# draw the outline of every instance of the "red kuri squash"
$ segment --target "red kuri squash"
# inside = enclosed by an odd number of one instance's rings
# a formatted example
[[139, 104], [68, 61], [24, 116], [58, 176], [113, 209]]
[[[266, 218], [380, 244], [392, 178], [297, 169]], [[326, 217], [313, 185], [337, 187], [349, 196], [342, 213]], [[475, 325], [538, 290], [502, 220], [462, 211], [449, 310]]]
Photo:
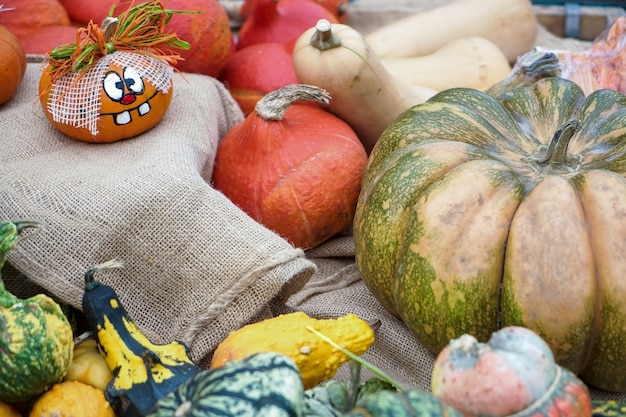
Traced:
[[307, 248], [315, 247], [352, 224], [363, 171], [367, 160], [365, 149], [354, 132], [345, 122], [318, 106], [297, 104], [300, 99], [327, 103], [330, 99], [326, 92], [314, 86], [292, 84], [268, 94], [257, 103], [255, 111], [228, 132], [218, 147], [213, 174], [213, 185], [253, 218], [289, 241], [296, 247]]

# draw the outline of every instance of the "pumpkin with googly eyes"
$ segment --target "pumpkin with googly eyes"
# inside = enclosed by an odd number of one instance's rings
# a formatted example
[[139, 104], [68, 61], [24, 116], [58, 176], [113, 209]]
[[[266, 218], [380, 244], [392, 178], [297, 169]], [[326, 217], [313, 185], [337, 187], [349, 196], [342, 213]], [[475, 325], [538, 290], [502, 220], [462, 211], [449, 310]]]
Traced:
[[154, 47], [163, 45], [185, 48], [188, 44], [172, 35], [163, 34], [162, 30], [173, 11], [164, 9], [159, 1], [151, 1], [134, 7], [123, 13], [117, 18], [107, 17], [101, 26], [90, 23], [87, 28], [80, 28], [77, 37], [77, 42], [57, 47], [48, 54], [48, 61], [41, 77], [39, 86], [40, 100], [44, 113], [53, 126], [70, 137], [81, 141], [108, 143], [137, 136], [152, 128], [162, 120], [172, 100], [174, 64], [180, 57], [173, 54], [165, 55], [163, 51]]

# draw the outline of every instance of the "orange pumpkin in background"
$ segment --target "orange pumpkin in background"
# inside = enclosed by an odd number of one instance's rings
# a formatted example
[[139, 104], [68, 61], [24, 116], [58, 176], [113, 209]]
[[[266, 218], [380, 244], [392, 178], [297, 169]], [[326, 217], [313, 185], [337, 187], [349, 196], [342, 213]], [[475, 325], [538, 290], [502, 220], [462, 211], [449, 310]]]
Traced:
[[166, 3], [169, 8], [175, 10], [192, 10], [200, 12], [196, 14], [174, 14], [166, 26], [167, 32], [175, 34], [189, 43], [190, 48], [180, 51], [181, 60], [174, 65], [177, 70], [184, 72], [205, 74], [216, 78], [235, 48], [234, 37], [230, 27], [230, 22], [226, 11], [218, 0], [171, 0]]
[[236, 51], [226, 63], [219, 75], [218, 79], [226, 86], [230, 93], [238, 104], [244, 115], [252, 113], [256, 104], [264, 95], [287, 85], [298, 83], [298, 79], [295, 73], [292, 55], [294, 42], [288, 44], [280, 43], [265, 43], [255, 44]]
[[20, 86], [26, 69], [26, 58], [24, 50], [19, 40], [9, 29], [0, 24], [0, 106], [9, 101], [16, 93]]
[[173, 12], [169, 9], [165, 9], [158, 0], [138, 5], [120, 14], [118, 18], [106, 18], [101, 28], [91, 22], [87, 28], [79, 29], [78, 36], [79, 42], [60, 46], [48, 54], [49, 61], [39, 82], [40, 100], [44, 113], [53, 126], [70, 137], [85, 142], [112, 142], [136, 136], [150, 129], [160, 122], [167, 110], [171, 101], [173, 88], [172, 79], [174, 69], [172, 64], [181, 57], [174, 54], [167, 55], [155, 46], [186, 47], [186, 43], [175, 36], [162, 33], [165, 23]]
[[87, 0], [58, 0], [65, 8], [71, 20], [82, 25], [87, 25], [92, 20], [95, 22], [102, 22], [108, 15], [112, 6], [116, 6], [121, 2], [125, 2], [128, 0]]
[[7, 12], [0, 13], [0, 24], [6, 26], [10, 31], [20, 39], [23, 33], [27, 32], [34, 28], [39, 28], [54, 25], [70, 25], [70, 19], [67, 12], [59, 0], [2, 0], [0, 3]]

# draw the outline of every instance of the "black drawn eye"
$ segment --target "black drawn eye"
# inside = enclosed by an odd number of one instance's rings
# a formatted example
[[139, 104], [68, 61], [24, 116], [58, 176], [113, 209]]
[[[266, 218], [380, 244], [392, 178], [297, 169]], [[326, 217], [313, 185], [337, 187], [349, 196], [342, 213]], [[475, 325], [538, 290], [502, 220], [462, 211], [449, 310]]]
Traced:
[[126, 67], [124, 70], [124, 81], [128, 90], [136, 94], [141, 94], [144, 90], [144, 86], [143, 81], [140, 75], [136, 69], [132, 67]]
[[114, 71], [109, 71], [105, 76], [103, 83], [103, 88], [105, 92], [110, 99], [114, 101], [120, 101], [124, 94], [124, 83], [122, 79], [118, 73]]

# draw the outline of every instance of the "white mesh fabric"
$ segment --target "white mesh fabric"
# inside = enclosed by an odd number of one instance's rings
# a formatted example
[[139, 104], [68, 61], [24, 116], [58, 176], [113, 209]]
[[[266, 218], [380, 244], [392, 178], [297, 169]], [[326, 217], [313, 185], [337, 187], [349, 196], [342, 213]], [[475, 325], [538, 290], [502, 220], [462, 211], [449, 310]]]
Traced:
[[170, 86], [174, 68], [168, 63], [159, 59], [144, 54], [122, 51], [116, 51], [101, 58], [83, 74], [79, 73], [70, 73], [62, 77], [53, 84], [49, 102], [47, 107], [55, 122], [70, 125], [74, 127], [88, 129], [94, 136], [98, 134], [97, 123], [100, 116], [102, 83], [107, 68], [113, 63], [123, 67], [130, 66], [136, 69], [139, 75], [161, 92], [166, 94]]

